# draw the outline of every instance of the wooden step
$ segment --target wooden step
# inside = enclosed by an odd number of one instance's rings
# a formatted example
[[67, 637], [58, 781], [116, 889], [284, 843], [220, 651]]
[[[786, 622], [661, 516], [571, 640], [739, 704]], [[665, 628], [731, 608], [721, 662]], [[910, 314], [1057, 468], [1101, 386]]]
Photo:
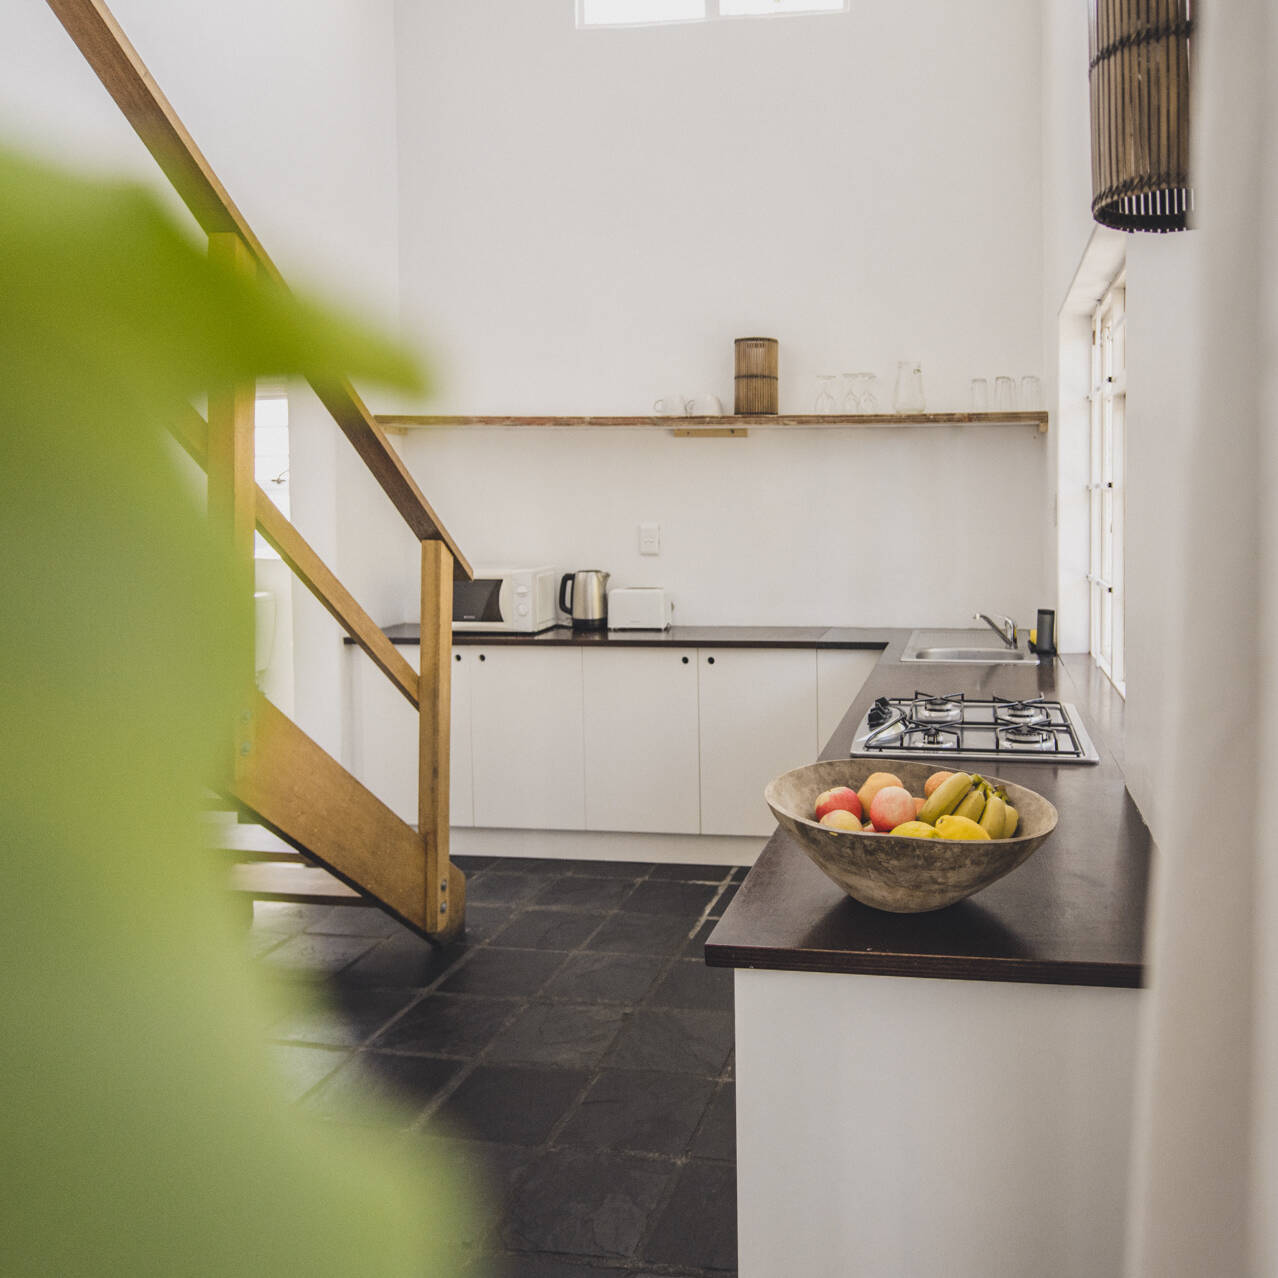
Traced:
[[204, 846], [210, 852], [223, 854], [234, 861], [249, 862], [273, 862], [309, 864], [296, 849], [265, 828], [256, 824], [208, 823], [204, 833]]
[[230, 867], [231, 890], [258, 900], [331, 905], [368, 906], [369, 902], [363, 895], [323, 869], [300, 862], [296, 864], [273, 862], [244, 863]]

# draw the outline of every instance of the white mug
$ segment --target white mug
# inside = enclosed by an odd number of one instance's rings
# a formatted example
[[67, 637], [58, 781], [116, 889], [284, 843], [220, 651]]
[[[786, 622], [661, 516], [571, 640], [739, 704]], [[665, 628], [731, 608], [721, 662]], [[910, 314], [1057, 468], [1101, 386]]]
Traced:
[[688, 416], [722, 416], [724, 407], [718, 397], [711, 393], [702, 392], [689, 399], [685, 406]]
[[681, 396], [667, 396], [658, 399], [654, 402], [653, 409], [654, 413], [659, 416], [681, 416], [687, 413], [688, 407]]

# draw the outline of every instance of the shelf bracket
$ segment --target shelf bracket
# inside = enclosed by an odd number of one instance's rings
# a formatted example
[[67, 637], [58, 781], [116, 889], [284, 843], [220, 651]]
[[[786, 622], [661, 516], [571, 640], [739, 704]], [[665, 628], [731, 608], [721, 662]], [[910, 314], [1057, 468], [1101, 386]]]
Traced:
[[670, 433], [676, 437], [730, 437], [739, 438], [748, 437], [750, 431], [745, 428], [675, 428]]

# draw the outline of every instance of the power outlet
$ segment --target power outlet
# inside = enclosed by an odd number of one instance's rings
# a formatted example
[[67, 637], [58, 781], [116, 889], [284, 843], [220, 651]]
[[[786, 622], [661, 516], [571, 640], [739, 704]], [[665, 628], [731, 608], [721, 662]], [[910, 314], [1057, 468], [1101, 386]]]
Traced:
[[660, 525], [656, 523], [642, 523], [638, 526], [639, 536], [639, 551], [641, 555], [655, 556], [660, 554]]

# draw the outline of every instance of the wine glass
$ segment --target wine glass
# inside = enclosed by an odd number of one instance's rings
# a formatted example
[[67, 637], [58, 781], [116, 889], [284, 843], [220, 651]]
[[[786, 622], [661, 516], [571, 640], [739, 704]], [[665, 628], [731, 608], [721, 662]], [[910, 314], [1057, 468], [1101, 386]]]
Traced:
[[896, 414], [921, 414], [925, 412], [925, 404], [923, 390], [921, 363], [915, 360], [898, 361], [893, 407]]
[[846, 415], [855, 415], [861, 412], [861, 399], [857, 387], [861, 375], [854, 373], [846, 373], [842, 375], [844, 386], [844, 393], [842, 401], [842, 412]]
[[832, 374], [818, 375], [819, 392], [814, 407], [814, 413], [819, 414], [833, 414], [838, 412], [838, 402], [834, 393], [835, 382], [838, 375]]
[[877, 376], [871, 372], [863, 372], [854, 375], [860, 386], [858, 394], [858, 411], [864, 415], [873, 415], [879, 411], [879, 403], [877, 393]]

